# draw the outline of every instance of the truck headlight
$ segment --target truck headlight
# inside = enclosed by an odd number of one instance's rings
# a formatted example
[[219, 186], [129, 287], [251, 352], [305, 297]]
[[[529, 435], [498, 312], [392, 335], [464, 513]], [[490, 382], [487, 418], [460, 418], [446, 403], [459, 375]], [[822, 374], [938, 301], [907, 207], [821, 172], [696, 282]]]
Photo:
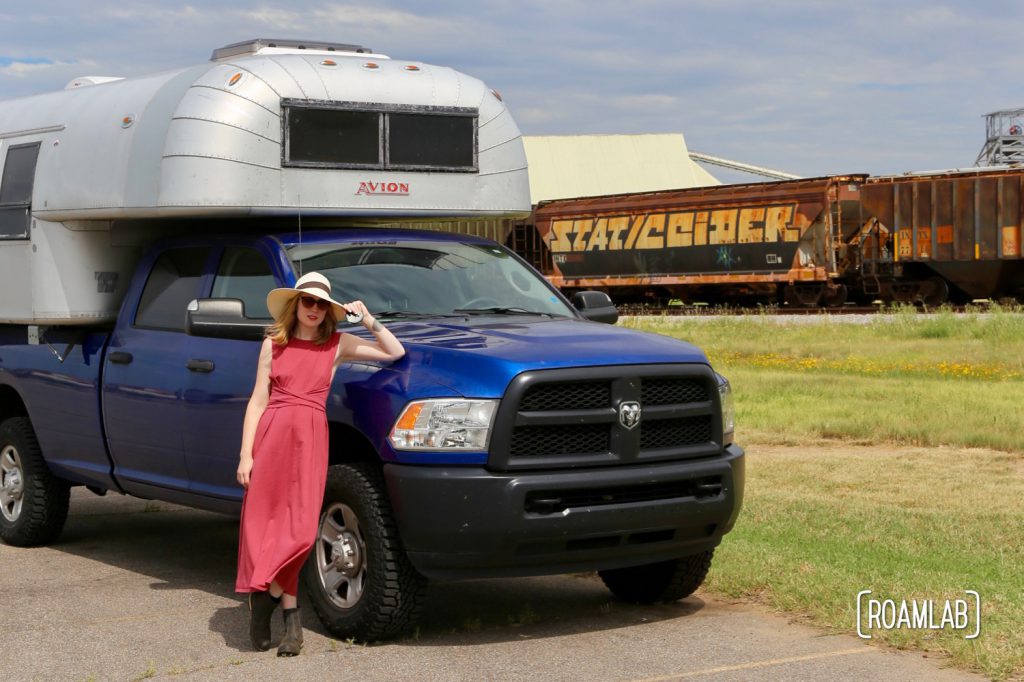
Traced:
[[411, 401], [404, 409], [391, 430], [389, 438], [393, 447], [398, 450], [464, 450], [487, 451], [494, 416], [499, 400], [441, 399]]
[[719, 381], [718, 388], [722, 412], [723, 436], [723, 445], [731, 444], [733, 441], [735, 425], [735, 407], [730, 383], [723, 376], [718, 375]]

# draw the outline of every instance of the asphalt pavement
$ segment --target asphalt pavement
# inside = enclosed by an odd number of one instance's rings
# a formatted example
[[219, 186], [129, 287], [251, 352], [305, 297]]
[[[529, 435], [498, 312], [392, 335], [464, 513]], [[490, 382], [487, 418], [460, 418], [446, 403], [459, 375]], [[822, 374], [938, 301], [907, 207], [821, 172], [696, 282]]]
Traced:
[[[308, 606], [303, 611], [305, 647], [301, 656], [289, 659], [251, 650], [247, 633], [247, 607], [233, 591], [238, 525], [234, 518], [110, 494], [102, 499], [82, 489], [74, 489], [68, 523], [58, 542], [50, 547], [23, 549], [0, 544], [0, 599], [3, 629], [0, 651], [0, 680], [133, 680], [168, 677], [190, 680], [352, 679], [359, 680], [545, 680], [652, 682], [689, 679], [728, 680], [775, 679], [799, 680], [846, 679], [950, 680], [981, 679], [947, 667], [943, 660], [866, 644], [851, 634], [827, 634], [750, 605], [726, 603], [701, 592], [676, 604], [642, 607], [615, 601], [594, 575], [431, 584], [420, 626], [405, 639], [367, 646], [332, 639]], [[275, 647], [282, 630], [280, 618], [275, 618]]]

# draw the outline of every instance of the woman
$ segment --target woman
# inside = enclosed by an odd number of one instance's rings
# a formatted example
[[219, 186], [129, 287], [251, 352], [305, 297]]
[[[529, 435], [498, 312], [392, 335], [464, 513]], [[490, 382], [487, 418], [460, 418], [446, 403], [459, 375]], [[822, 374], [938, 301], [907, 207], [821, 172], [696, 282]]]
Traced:
[[[285, 633], [278, 650], [278, 656], [297, 656], [303, 641], [296, 596], [299, 572], [315, 541], [326, 480], [328, 456], [328, 427], [324, 408], [334, 372], [341, 362], [351, 360], [394, 361], [406, 353], [401, 343], [369, 313], [362, 301], [340, 304], [332, 299], [329, 279], [313, 271], [301, 277], [293, 288], [273, 289], [267, 296], [268, 307], [275, 320], [262, 344], [254, 389], [245, 414], [237, 479], [245, 489], [242, 511], [236, 592], [249, 593], [250, 635], [255, 648], [265, 652], [270, 646], [272, 614], [279, 602], [284, 608]], [[362, 324], [375, 335], [375, 343], [335, 330], [339, 319], [347, 312], [362, 314]]]

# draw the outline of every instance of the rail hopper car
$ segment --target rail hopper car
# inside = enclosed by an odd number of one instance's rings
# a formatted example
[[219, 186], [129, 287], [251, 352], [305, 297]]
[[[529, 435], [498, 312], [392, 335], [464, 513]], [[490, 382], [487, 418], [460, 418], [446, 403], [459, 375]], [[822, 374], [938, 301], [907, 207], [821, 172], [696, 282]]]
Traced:
[[841, 305], [848, 300], [881, 300], [939, 304], [951, 298], [1000, 298], [1024, 296], [1024, 261], [1021, 257], [1021, 227], [1024, 168], [884, 177], [840, 175], [809, 179], [549, 201], [538, 204], [534, 216], [537, 239], [523, 239], [522, 228], [512, 234], [513, 245], [566, 293], [587, 289], [604, 289], [618, 302], [663, 302], [669, 299], [715, 302], [770, 301], [796, 306]]
[[861, 187], [860, 198], [864, 221], [856, 234], [843, 233], [840, 238], [851, 260], [843, 274], [865, 293], [881, 293], [885, 298], [906, 301], [943, 302], [949, 295], [957, 299], [1024, 300], [1024, 260], [1021, 249], [1024, 190], [1024, 168], [1006, 168], [869, 178]]

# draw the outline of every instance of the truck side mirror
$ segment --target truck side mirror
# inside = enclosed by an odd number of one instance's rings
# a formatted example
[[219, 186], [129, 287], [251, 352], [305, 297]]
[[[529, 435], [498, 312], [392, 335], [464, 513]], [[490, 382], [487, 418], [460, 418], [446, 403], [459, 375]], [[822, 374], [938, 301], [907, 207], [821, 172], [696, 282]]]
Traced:
[[618, 311], [608, 295], [601, 291], [581, 291], [574, 294], [571, 300], [574, 307], [588, 320], [613, 324], [617, 323]]
[[272, 320], [253, 320], [245, 317], [243, 302], [239, 299], [226, 298], [216, 299], [195, 299], [189, 304], [186, 317], [186, 333], [193, 336], [250, 340], [261, 340], [265, 334], [266, 327], [272, 324]]

